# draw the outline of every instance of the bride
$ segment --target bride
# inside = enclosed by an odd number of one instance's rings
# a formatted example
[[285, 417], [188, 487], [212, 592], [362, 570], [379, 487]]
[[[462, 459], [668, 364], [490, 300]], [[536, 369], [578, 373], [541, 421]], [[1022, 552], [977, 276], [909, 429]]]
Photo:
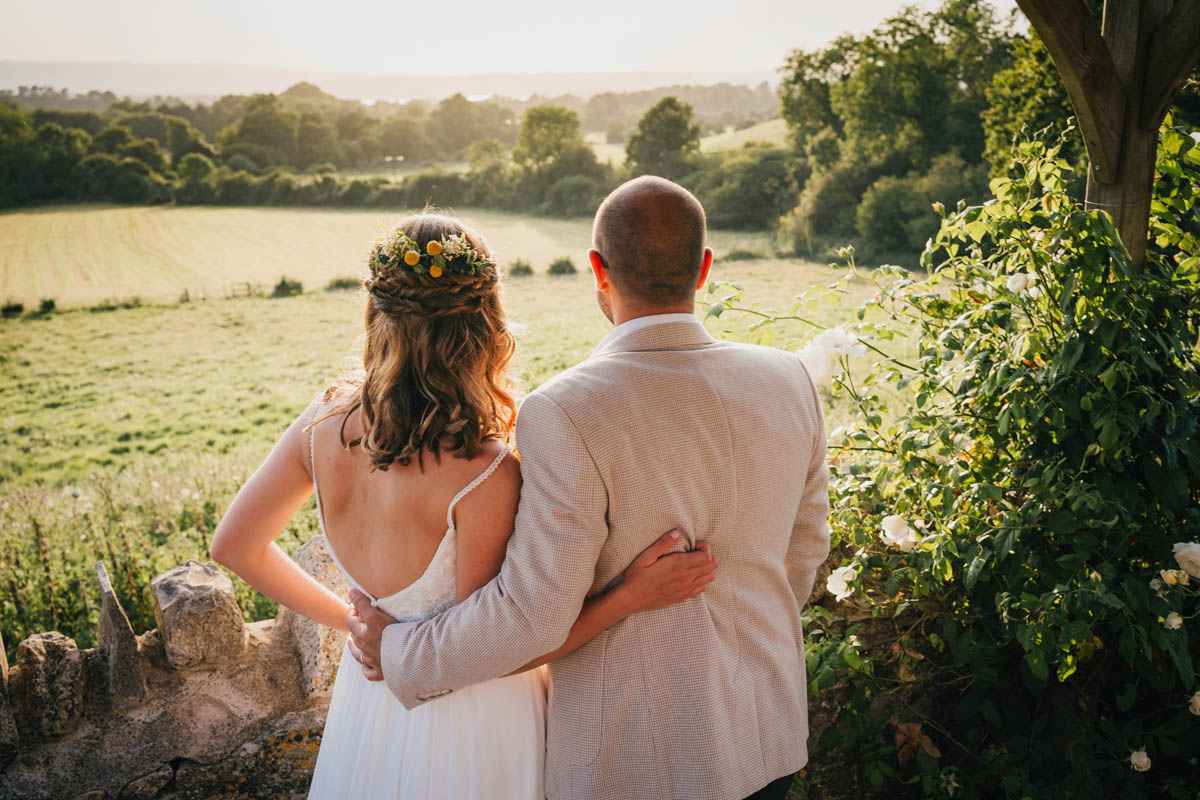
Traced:
[[[500, 300], [500, 272], [482, 237], [452, 217], [426, 213], [406, 218], [374, 244], [368, 256], [363, 373], [326, 388], [285, 432], [267, 459], [237, 494], [214, 536], [210, 554], [267, 596], [324, 625], [347, 632], [348, 603], [308, 575], [272, 541], [312, 492], [328, 551], [349, 585], [372, 598], [372, 604], [401, 622], [429, 618], [465, 599], [498, 573], [514, 523], [521, 483], [518, 456], [506, 446], [516, 418], [509, 368], [515, 345]], [[619, 583], [587, 601], [565, 644], [510, 675], [473, 686], [408, 711], [344, 647], [309, 797], [414, 798], [544, 798], [546, 663], [574, 650], [630, 614], [676, 603], [698, 594], [712, 578], [716, 563], [706, 551], [668, 555], [676, 541], [671, 531], [634, 560]]]

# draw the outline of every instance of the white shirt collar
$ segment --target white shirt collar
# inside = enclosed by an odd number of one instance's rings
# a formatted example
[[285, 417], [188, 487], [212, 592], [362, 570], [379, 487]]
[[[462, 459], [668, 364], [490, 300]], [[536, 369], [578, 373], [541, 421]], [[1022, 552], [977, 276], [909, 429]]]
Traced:
[[694, 314], [682, 312], [649, 315], [633, 318], [613, 327], [597, 346], [593, 352], [600, 350], [616, 339], [632, 332], [657, 325], [670, 323], [687, 322], [700, 324]]

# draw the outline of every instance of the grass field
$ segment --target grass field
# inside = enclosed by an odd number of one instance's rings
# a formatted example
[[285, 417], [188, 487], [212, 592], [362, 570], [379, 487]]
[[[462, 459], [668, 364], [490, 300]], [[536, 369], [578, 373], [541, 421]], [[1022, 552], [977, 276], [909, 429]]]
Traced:
[[[313, 210], [128, 208], [90, 207], [0, 214], [3, 292], [27, 300], [50, 295], [79, 309], [0, 320], [0, 631], [10, 652], [27, 633], [56, 628], [87, 645], [94, 641], [94, 561], [104, 559], [138, 631], [153, 627], [153, 613], [147, 589], [150, 578], [187, 558], [205, 558], [212, 532], [233, 495], [289, 423], [327, 382], [347, 371], [357, 351], [362, 309], [358, 291], [320, 291], [330, 277], [358, 272], [362, 247], [393, 214]], [[504, 301], [519, 331], [518, 376], [525, 392], [585, 357], [608, 329], [583, 266], [590, 224], [467, 210], [462, 215], [488, 235], [503, 260], [530, 259], [538, 275], [508, 281]], [[748, 299], [785, 309], [796, 292], [840, 277], [831, 267], [787, 260], [717, 261], [712, 277], [742, 282]], [[296, 298], [224, 298], [222, 287], [234, 279], [272, 283], [284, 272], [302, 279], [310, 290]], [[288, 550], [317, 531], [310, 503], [284, 532], [281, 542]], [[844, 322], [868, 288], [859, 284], [843, 307], [821, 307], [812, 314], [822, 325]], [[764, 238], [717, 231], [710, 236], [717, 250], [766, 247]], [[273, 613], [273, 604], [238, 582], [239, 601], [250, 619]], [[85, 308], [106, 298], [134, 295], [164, 301], [103, 312]], [[582, 272], [554, 279], [543, 274], [549, 260], [571, 254]], [[746, 323], [726, 315], [705, 323], [718, 336], [742, 337]], [[811, 331], [797, 323], [781, 330], [780, 346], [797, 346]], [[175, 302], [184, 287], [193, 294], [190, 303]]]
[[[54, 298], [60, 307], [90, 306], [109, 298], [139, 297], [144, 300], [173, 301], [186, 289], [191, 296], [222, 297], [235, 282], [274, 283], [284, 274], [302, 281], [307, 289], [320, 288], [332, 277], [362, 273], [365, 248], [380, 232], [379, 225], [396, 221], [406, 210], [361, 210], [204, 207], [64, 206], [0, 213], [0, 299], [21, 301], [30, 308], [43, 298]], [[502, 265], [522, 257], [542, 272], [555, 257], [570, 256], [582, 270], [590, 238], [590, 219], [565, 220], [515, 215], [476, 209], [457, 209], [459, 215], [485, 235]], [[716, 232], [711, 242], [718, 251], [735, 247], [766, 249], [768, 234]]]

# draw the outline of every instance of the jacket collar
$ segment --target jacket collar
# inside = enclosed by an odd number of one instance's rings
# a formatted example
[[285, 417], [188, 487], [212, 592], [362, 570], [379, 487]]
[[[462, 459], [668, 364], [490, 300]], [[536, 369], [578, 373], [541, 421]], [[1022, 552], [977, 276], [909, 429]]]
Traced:
[[592, 357], [623, 352], [663, 351], [696, 349], [712, 344], [716, 341], [697, 319], [689, 321], [670, 321], [638, 328], [626, 332], [614, 331], [617, 335], [604, 339], [592, 353]]

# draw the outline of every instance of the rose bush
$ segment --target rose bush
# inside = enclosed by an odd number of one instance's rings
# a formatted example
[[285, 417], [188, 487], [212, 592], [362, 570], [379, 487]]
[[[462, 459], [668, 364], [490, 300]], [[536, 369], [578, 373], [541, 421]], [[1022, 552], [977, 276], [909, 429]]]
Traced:
[[[1107, 213], [1087, 209], [1067, 192], [1071, 174], [1055, 143], [1022, 142], [1010, 176], [991, 181], [993, 200], [947, 214], [924, 256], [926, 277], [886, 266], [869, 274], [879, 292], [859, 309], [856, 328], [816, 336], [805, 345], [805, 361], [824, 365], [832, 401], [850, 405], [850, 421], [830, 433], [833, 553], [827, 587], [836, 599], [808, 610], [810, 691], [841, 691], [839, 719], [818, 744], [858, 758], [858, 783], [890, 796], [1193, 798], [1200, 781], [1196, 665], [1200, 655], [1196, 570], [1200, 563], [1200, 221], [1200, 145], [1168, 122], [1162, 129], [1148, 255], [1140, 270], [1131, 263]], [[733, 284], [713, 283], [710, 315], [749, 315], [753, 340], [771, 342], [778, 322], [802, 320], [801, 309], [819, 296], [801, 295], [786, 313], [756, 309]], [[896, 336], [912, 338], [916, 357], [893, 356], [887, 349]], [[871, 642], [837, 616], [875, 619]], [[860, 369], [866, 352], [876, 356], [870, 368]]]

